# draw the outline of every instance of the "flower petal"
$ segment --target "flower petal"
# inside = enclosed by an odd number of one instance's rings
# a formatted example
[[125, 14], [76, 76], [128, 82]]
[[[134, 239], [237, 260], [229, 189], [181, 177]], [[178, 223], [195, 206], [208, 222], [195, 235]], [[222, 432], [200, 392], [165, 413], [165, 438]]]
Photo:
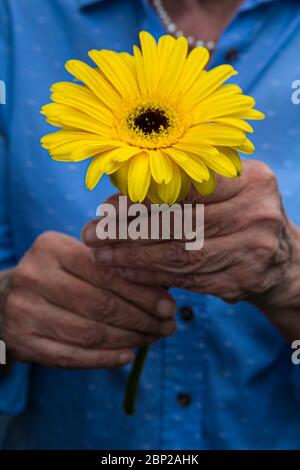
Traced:
[[190, 178], [184, 171], [180, 170], [181, 174], [181, 186], [179, 194], [177, 200], [178, 202], [181, 201], [189, 194], [191, 185], [191, 180]]
[[168, 184], [162, 183], [158, 185], [158, 194], [161, 200], [170, 205], [174, 204], [177, 200], [180, 193], [181, 185], [181, 173], [178, 167], [175, 163], [172, 163], [173, 169], [173, 176], [171, 180]]
[[170, 183], [172, 176], [172, 164], [168, 156], [159, 150], [150, 150], [149, 152], [151, 173], [154, 179], [158, 183], [163, 183], [161, 182]]
[[[237, 177], [237, 170], [235, 166], [231, 161], [231, 160], [224, 155], [221, 155], [216, 148], [202, 148], [194, 144], [194, 145], [187, 143], [178, 148], [182, 148], [186, 151], [197, 156], [208, 167], [226, 177]], [[176, 143], [176, 147], [180, 146]]]
[[[197, 181], [201, 182], [209, 178], [209, 174], [207, 166], [203, 163], [199, 157], [189, 154], [188, 158], [185, 161], [177, 162], [181, 167], [189, 176]], [[176, 160], [176, 149], [169, 148], [171, 149], [166, 149], [163, 151], [172, 157], [174, 151], [174, 156], [175, 156], [174, 160]]]
[[248, 139], [246, 139], [242, 145], [236, 147], [236, 149], [240, 152], [247, 154], [253, 154], [255, 150], [255, 147], [252, 142]]
[[69, 155], [69, 160], [73, 162], [78, 162], [95, 156], [101, 152], [108, 150], [113, 147], [112, 145], [102, 144], [91, 146], [87, 143], [85, 144], [81, 142], [79, 143], [69, 142], [62, 145], [51, 151], [51, 155], [54, 160], [59, 159], [61, 155]]
[[241, 176], [242, 172], [242, 163], [239, 155], [237, 151], [229, 147], [217, 147], [220, 153], [232, 161], [232, 162], [236, 168], [237, 172], [237, 176]]
[[150, 172], [149, 163], [149, 156], [145, 153], [141, 153], [133, 158], [132, 159], [129, 167], [128, 176], [128, 193], [131, 201], [136, 202], [141, 202], [145, 199], [150, 183], [151, 176]]
[[89, 132], [101, 135], [103, 137], [113, 137], [113, 132], [111, 128], [103, 124], [99, 121], [88, 115], [74, 108], [60, 104], [56, 103], [51, 103], [42, 107], [41, 112], [43, 114], [47, 117], [47, 120], [51, 122], [51, 124], [61, 127], [65, 127], [83, 130]]
[[176, 94], [180, 93], [184, 93], [190, 90], [190, 89], [199, 77], [203, 69], [207, 64], [209, 60], [209, 54], [208, 50], [204, 47], [196, 47], [190, 52], [185, 62], [181, 78], [178, 84], [178, 92], [176, 89]]
[[207, 124], [200, 124], [189, 129], [186, 133], [182, 138], [177, 141], [180, 143], [189, 143], [197, 145], [204, 145], [202, 146], [210, 145], [231, 146], [235, 146], [242, 145], [246, 138], [245, 133], [235, 128], [220, 124], [216, 123], [211, 123]]
[[234, 127], [244, 132], [246, 132], [253, 133], [254, 131], [253, 127], [248, 123], [245, 121], [241, 119], [230, 117], [221, 117], [223, 118], [218, 118], [214, 119], [214, 122], [227, 125], [231, 127]]
[[178, 38], [175, 43], [166, 36], [159, 41], [160, 63], [160, 73], [159, 90], [166, 95], [172, 94], [180, 78], [181, 78], [185, 63], [188, 50], [188, 45], [187, 40], [183, 37]]
[[133, 49], [134, 53], [134, 57], [137, 75], [137, 79], [139, 88], [141, 95], [147, 95], [148, 91], [146, 79], [146, 74], [145, 74], [143, 58], [141, 51], [136, 45]]
[[215, 191], [216, 185], [216, 179], [214, 174], [213, 171], [209, 170], [210, 174], [210, 177], [208, 181], [200, 183], [196, 181], [193, 181], [193, 184], [196, 190], [201, 194], [205, 196], [207, 196], [211, 194]]
[[104, 152], [92, 160], [88, 168], [86, 175], [86, 186], [88, 190], [93, 190], [100, 180], [103, 175], [106, 174], [110, 175], [114, 173], [119, 170], [123, 166], [124, 166], [123, 162], [117, 162], [111, 159], [111, 152], [107, 151], [109, 152]]
[[237, 113], [234, 114], [234, 117], [237, 117], [241, 119], [252, 120], [261, 120], [266, 118], [264, 117], [266, 117], [264, 113], [255, 109], [246, 109], [248, 110], [241, 111]]
[[90, 190], [93, 190], [99, 182], [105, 172], [104, 169], [104, 164], [107, 157], [103, 156], [99, 156], [99, 157], [93, 159], [88, 168], [86, 174], [85, 185], [86, 183], [86, 188]]
[[228, 65], [221, 65], [216, 67], [208, 72], [203, 72], [200, 79], [196, 82], [186, 94], [184, 98], [188, 102], [193, 105], [197, 104], [199, 101], [203, 100], [217, 90], [224, 82], [237, 73], [232, 66]]
[[116, 90], [120, 93], [120, 95], [126, 98], [136, 94], [139, 92], [136, 78], [132, 72], [132, 68], [128, 67], [128, 62], [119, 54], [113, 51], [105, 50], [89, 50], [89, 55], [99, 68], [105, 77], [107, 81], [111, 83]]
[[158, 191], [159, 184], [157, 182], [156, 183], [152, 177], [148, 191], [147, 196], [153, 204], [162, 204], [163, 202], [159, 196]]
[[67, 82], [60, 82], [52, 85], [51, 89], [52, 93], [51, 98], [54, 102], [69, 106], [84, 112], [94, 118], [97, 119], [106, 126], [112, 127], [113, 123], [113, 115], [110, 109], [99, 100], [94, 93], [91, 92], [87, 87], [73, 83]]
[[139, 36], [140, 38], [141, 47], [146, 85], [148, 92], [151, 93], [156, 92], [157, 88], [159, 76], [158, 48], [155, 40], [153, 36], [146, 31], [142, 31]]
[[130, 164], [130, 160], [126, 161], [128, 162], [123, 163], [121, 167], [116, 171], [114, 173], [110, 174], [110, 179], [113, 185], [118, 188], [122, 195], [128, 195], [128, 173]]
[[97, 70], [93, 68], [81, 61], [77, 60], [69, 60], [65, 66], [66, 70], [70, 73], [76, 78], [86, 84], [89, 89], [102, 101], [111, 109], [118, 109], [120, 102], [120, 96], [107, 80], [105, 80]]
[[181, 164], [187, 161], [188, 157], [187, 153], [178, 149], [175, 147], [171, 147], [169, 148], [165, 148], [163, 149], [164, 153], [165, 153], [173, 159], [176, 163]]
[[123, 144], [123, 146], [112, 151], [111, 154], [111, 158], [116, 161], [122, 162], [127, 160], [141, 152], [141, 149], [137, 147], [129, 146], [125, 144]]
[[215, 118], [228, 117], [232, 117], [233, 114], [238, 113], [245, 112], [251, 109], [255, 104], [255, 100], [250, 97], [242, 95], [235, 95], [229, 94], [225, 96], [220, 97], [217, 91], [205, 100], [200, 102], [192, 111], [193, 115], [193, 125], [204, 122], [208, 122], [214, 120]]
[[[174, 149], [179, 150], [186, 154], [188, 159], [189, 158], [189, 154], [199, 155], [200, 156], [202, 155], [208, 158], [219, 155], [219, 152], [215, 147], [211, 146], [204, 146], [200, 145], [197, 143], [181, 142], [177, 142], [174, 147]], [[180, 161], [178, 161], [179, 165]]]
[[98, 135], [85, 132], [69, 131], [61, 130], [45, 136], [41, 139], [41, 145], [49, 151], [53, 159], [61, 161], [63, 157], [63, 161], [80, 161], [93, 156], [100, 152], [122, 146], [124, 146], [123, 142], [102, 138]]

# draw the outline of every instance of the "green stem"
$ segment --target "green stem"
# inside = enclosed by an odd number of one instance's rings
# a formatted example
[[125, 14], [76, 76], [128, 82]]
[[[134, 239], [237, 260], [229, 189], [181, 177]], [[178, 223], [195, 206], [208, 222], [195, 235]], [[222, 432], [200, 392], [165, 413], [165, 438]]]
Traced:
[[137, 393], [139, 382], [140, 377], [143, 369], [144, 364], [149, 348], [148, 346], [139, 348], [136, 356], [134, 362], [127, 384], [124, 402], [124, 409], [126, 414], [131, 415], [135, 414], [135, 406]]

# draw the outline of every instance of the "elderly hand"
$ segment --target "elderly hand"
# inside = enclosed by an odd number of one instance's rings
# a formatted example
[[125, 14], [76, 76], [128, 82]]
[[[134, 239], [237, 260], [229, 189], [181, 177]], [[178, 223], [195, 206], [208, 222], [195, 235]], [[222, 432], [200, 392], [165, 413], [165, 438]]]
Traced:
[[147, 345], [159, 338], [173, 333], [175, 329], [175, 319], [176, 305], [166, 290], [158, 287], [143, 287], [121, 278], [116, 271], [95, 264], [89, 249], [82, 243], [71, 237], [56, 232], [46, 232], [38, 238], [32, 247], [16, 267], [9, 272], [9, 286], [4, 306], [0, 305], [0, 311], [4, 313], [2, 336], [14, 357], [27, 362], [37, 362], [47, 366], [74, 368], [100, 368], [120, 366], [133, 360], [132, 348]]
[[193, 191], [185, 202], [194, 203], [205, 203], [205, 241], [203, 249], [199, 251], [186, 251], [184, 240], [156, 241], [125, 241], [121, 240], [117, 243], [96, 240], [95, 226], [91, 223], [86, 229], [89, 233], [87, 239], [90, 246], [94, 247], [96, 260], [100, 263], [123, 268], [123, 275], [127, 278], [144, 284], [171, 287], [182, 287], [206, 294], [215, 295], [229, 302], [245, 299], [256, 304], [263, 310], [287, 307], [288, 297], [294, 278], [298, 277], [299, 265], [299, 231], [287, 218], [283, 209], [277, 185], [276, 178], [268, 166], [258, 161], [250, 161], [243, 164], [243, 177], [233, 180], [219, 179], [215, 195], [205, 198], [200, 196]]

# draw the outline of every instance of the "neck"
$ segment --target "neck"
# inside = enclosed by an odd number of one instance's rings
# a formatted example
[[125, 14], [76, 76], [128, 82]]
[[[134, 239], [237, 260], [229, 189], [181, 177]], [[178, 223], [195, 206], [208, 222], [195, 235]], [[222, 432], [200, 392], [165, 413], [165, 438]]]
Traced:
[[184, 11], [193, 11], [201, 9], [212, 15], [223, 15], [225, 10], [226, 11], [236, 10], [245, 0], [163, 0], [162, 3], [170, 8], [175, 13], [180, 13]]
[[162, 0], [162, 4], [172, 19], [180, 29], [184, 32], [186, 36], [190, 35], [206, 40], [218, 40], [221, 34], [228, 25], [244, 0]]

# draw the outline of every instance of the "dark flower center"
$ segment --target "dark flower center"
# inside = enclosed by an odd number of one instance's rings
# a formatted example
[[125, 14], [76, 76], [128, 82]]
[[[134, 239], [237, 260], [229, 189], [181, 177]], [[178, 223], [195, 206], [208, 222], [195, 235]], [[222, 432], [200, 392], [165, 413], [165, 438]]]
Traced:
[[147, 135], [154, 133], [160, 133], [166, 130], [170, 127], [170, 123], [169, 119], [163, 110], [158, 108], [144, 108], [139, 110], [134, 117], [134, 118], [129, 120], [129, 127], [140, 131]]

